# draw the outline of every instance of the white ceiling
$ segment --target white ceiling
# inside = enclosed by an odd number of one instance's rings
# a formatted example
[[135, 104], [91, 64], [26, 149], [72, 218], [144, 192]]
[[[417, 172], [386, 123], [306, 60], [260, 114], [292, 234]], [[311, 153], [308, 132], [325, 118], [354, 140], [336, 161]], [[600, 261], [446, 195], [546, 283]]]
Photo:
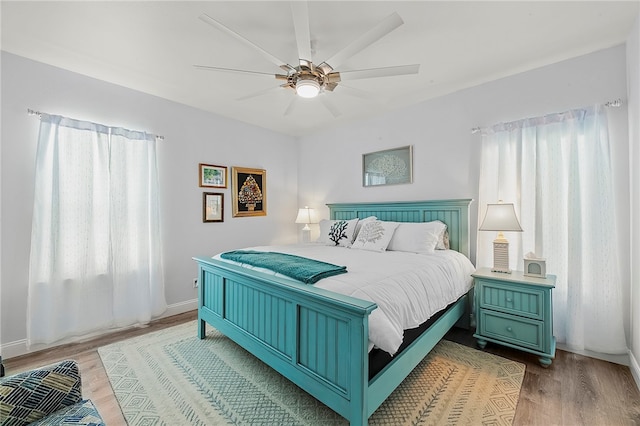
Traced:
[[639, 1], [510, 1], [489, 2], [481, 1], [312, 1], [308, 3], [311, 38], [315, 63], [321, 63], [395, 11], [403, 18], [405, 24], [355, 55], [337, 70], [342, 71], [419, 63], [421, 71], [416, 75], [349, 81], [349, 87], [367, 93], [365, 98], [338, 87], [333, 93], [324, 93], [342, 113], [337, 119], [317, 99], [299, 100], [289, 115], [283, 115], [295, 94], [290, 90], [280, 89], [246, 100], [236, 99], [270, 88], [275, 88], [281, 83], [272, 77], [200, 70], [192, 66], [196, 64], [274, 73], [282, 71], [248, 46], [199, 20], [197, 16], [206, 13], [275, 56], [297, 66], [297, 51], [289, 2], [207, 1], [115, 1], [105, 2], [83, 1], [1, 1], [2, 50], [245, 122], [291, 135], [300, 135], [322, 128], [419, 102], [502, 77], [624, 43], [637, 16]]

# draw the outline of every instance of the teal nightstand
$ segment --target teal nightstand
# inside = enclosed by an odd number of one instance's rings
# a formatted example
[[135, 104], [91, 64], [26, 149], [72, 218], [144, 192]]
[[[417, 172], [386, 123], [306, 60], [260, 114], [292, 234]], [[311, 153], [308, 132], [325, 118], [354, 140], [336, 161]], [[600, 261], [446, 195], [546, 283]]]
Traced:
[[555, 356], [556, 342], [553, 333], [552, 291], [555, 286], [556, 277], [552, 275], [541, 278], [526, 276], [520, 271], [514, 271], [510, 274], [493, 272], [487, 268], [482, 268], [472, 274], [475, 280], [476, 333], [474, 334], [480, 347], [484, 348], [488, 341], [540, 355], [539, 362], [544, 367], [548, 367]]

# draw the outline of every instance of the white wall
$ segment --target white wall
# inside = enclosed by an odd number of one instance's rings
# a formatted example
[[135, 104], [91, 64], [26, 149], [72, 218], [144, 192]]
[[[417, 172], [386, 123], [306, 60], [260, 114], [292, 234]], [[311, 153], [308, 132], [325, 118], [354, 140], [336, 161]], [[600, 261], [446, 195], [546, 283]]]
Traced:
[[[375, 118], [302, 138], [300, 147], [299, 170], [304, 170], [299, 179], [299, 204], [316, 207], [325, 218], [329, 209], [322, 208], [325, 202], [415, 200], [478, 197], [479, 160], [481, 136], [470, 132], [472, 128], [577, 108], [627, 97], [625, 46], [619, 46], [464, 90]], [[626, 104], [621, 108], [611, 108], [608, 112], [614, 131], [611, 135], [613, 168], [615, 172], [616, 200], [619, 206], [617, 217], [620, 231], [620, 263], [625, 296], [629, 296], [629, 201], [628, 122]], [[363, 188], [361, 182], [361, 155], [367, 152], [396, 147], [405, 145], [414, 145], [414, 184]], [[477, 229], [477, 206], [473, 204], [471, 229]], [[475, 259], [476, 234], [471, 232], [471, 259]], [[625, 308], [625, 323], [628, 337], [629, 310]]]
[[629, 145], [630, 177], [631, 221], [630, 225], [631, 243], [630, 247], [631, 257], [631, 295], [630, 299], [631, 321], [630, 366], [637, 385], [640, 387], [640, 259], [640, 171], [637, 167], [640, 163], [640, 12], [634, 26], [627, 41], [628, 106], [629, 110]]
[[[105, 124], [152, 132], [164, 136], [158, 147], [162, 210], [161, 214], [164, 250], [166, 297], [173, 313], [195, 308], [196, 293], [191, 280], [198, 274], [192, 256], [211, 255], [224, 250], [243, 246], [296, 240], [298, 228], [294, 221], [297, 210], [297, 143], [293, 138], [211, 114], [162, 99], [2, 52], [2, 157], [1, 180], [2, 232], [1, 236], [2, 290], [1, 323], [4, 358], [14, 356], [25, 351], [28, 272], [34, 179], [34, 166], [39, 120], [27, 114], [27, 108]], [[199, 162], [220, 165], [267, 169], [267, 217], [231, 218], [231, 189], [210, 191], [225, 193], [224, 223], [202, 223], [202, 193], [210, 190], [198, 187], [198, 166]]]

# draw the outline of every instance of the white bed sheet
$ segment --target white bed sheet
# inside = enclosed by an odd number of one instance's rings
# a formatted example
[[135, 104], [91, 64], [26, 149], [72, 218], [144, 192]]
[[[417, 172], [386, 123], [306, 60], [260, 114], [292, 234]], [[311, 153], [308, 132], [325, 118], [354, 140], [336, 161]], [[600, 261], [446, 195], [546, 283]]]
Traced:
[[[403, 330], [416, 327], [469, 291], [473, 284], [471, 274], [475, 269], [467, 257], [453, 250], [437, 250], [432, 254], [419, 254], [395, 251], [377, 252], [310, 243], [284, 246], [262, 246], [246, 248], [247, 250], [270, 251], [292, 254], [323, 261], [347, 267], [347, 273], [323, 279], [314, 284], [317, 287], [376, 303], [379, 307], [373, 311], [369, 318], [369, 350], [375, 346], [393, 355], [397, 352], [403, 338]], [[241, 264], [245, 267], [276, 275], [273, 271]], [[214, 258], [228, 262], [238, 264], [221, 258], [218, 254]]]

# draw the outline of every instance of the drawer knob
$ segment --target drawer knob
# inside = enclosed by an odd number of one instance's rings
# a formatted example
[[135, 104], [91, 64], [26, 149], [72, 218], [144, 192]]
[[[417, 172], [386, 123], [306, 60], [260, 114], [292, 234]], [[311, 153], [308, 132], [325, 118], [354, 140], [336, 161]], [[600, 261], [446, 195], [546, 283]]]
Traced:
[[510, 303], [514, 300], [513, 299], [509, 297], [505, 299], [507, 300], [506, 301], [509, 303]]
[[506, 330], [509, 332], [512, 332], [513, 330], [511, 326], [507, 326]]

